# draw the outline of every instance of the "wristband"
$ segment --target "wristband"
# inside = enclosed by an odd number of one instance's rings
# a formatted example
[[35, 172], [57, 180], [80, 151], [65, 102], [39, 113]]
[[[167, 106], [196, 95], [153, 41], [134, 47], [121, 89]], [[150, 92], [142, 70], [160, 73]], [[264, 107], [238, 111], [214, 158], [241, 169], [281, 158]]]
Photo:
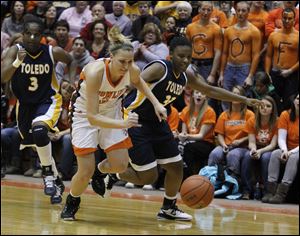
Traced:
[[12, 62], [13, 67], [17, 68], [23, 63], [21, 62], [23, 61], [19, 60], [18, 56], [13, 63]]

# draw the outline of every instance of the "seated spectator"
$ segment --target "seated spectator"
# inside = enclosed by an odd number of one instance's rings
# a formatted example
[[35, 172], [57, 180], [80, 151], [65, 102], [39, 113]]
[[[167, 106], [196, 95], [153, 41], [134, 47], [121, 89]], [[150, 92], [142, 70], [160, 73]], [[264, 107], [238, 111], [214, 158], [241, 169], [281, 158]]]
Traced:
[[163, 31], [162, 38], [163, 43], [165, 43], [168, 47], [172, 39], [176, 34], [175, 28], [176, 22], [176, 18], [172, 16], [169, 16], [166, 20], [165, 27]]
[[276, 93], [274, 85], [271, 82], [271, 80], [269, 76], [264, 72], [257, 72], [254, 77], [255, 84], [251, 88], [249, 96], [250, 97], [258, 99], [262, 99], [263, 97], [267, 95], [272, 97], [275, 100], [278, 114], [281, 114], [282, 110], [282, 103], [280, 98], [278, 94]]
[[49, 42], [55, 38], [54, 30], [55, 24], [57, 21], [57, 12], [55, 6], [52, 5], [52, 4], [48, 4], [45, 10], [45, 15], [43, 19], [44, 23], [44, 30], [43, 35], [46, 37], [47, 41], [48, 42]]
[[23, 1], [14, 1], [11, 5], [11, 16], [7, 17], [3, 20], [2, 25], [1, 31], [5, 32], [6, 33], [10, 36], [12, 36], [17, 33], [22, 33], [24, 28], [24, 16], [26, 12], [25, 11], [25, 6]]
[[268, 174], [268, 167], [272, 151], [277, 147], [277, 140], [278, 136], [277, 131], [277, 109], [276, 104], [273, 98], [269, 96], [266, 96], [261, 99], [264, 103], [264, 107], [257, 108], [254, 119], [254, 117], [248, 120], [246, 124], [245, 130], [248, 134], [249, 142], [248, 146], [249, 150], [247, 152], [244, 157], [241, 174], [242, 174], [243, 195], [242, 198], [248, 200], [249, 200], [251, 195], [254, 193], [254, 187], [257, 182], [257, 177], [253, 182], [253, 178], [255, 170], [255, 165], [258, 161], [260, 165], [259, 177], [260, 175], [262, 178], [262, 182], [263, 186], [266, 186]]
[[58, 46], [64, 49], [65, 51], [70, 52], [72, 49], [73, 43], [73, 39], [69, 34], [69, 25], [67, 21], [65, 20], [61, 20], [57, 21], [54, 27], [54, 33], [55, 39], [51, 40], [49, 43], [49, 45], [56, 46]]
[[[88, 50], [86, 48], [86, 42], [80, 37], [76, 37], [73, 41], [73, 45], [72, 50], [70, 54], [73, 58], [73, 62], [72, 62], [76, 68], [74, 72], [75, 73], [67, 71], [67, 65], [61, 62], [58, 62], [55, 71], [56, 69], [56, 74], [58, 81], [61, 81], [63, 78], [70, 81], [71, 83], [76, 85], [79, 80], [79, 77], [82, 70], [84, 66], [88, 64], [90, 62], [95, 60], [90, 54]], [[72, 76], [70, 77], [67, 76]]]
[[124, 14], [124, 10], [126, 3], [126, 1], [113, 1], [113, 13], [105, 15], [105, 19], [112, 25], [116, 25], [119, 26], [120, 29], [122, 34], [126, 36], [130, 36], [131, 35], [132, 23], [130, 19]]
[[[288, 191], [296, 176], [298, 170], [299, 152], [299, 94], [297, 94], [293, 100], [293, 103], [290, 110], [283, 111], [279, 118], [278, 123], [278, 143], [279, 149], [272, 152], [271, 157], [268, 168], [268, 176], [267, 191], [266, 195], [262, 198], [262, 202], [265, 202], [275, 204], [280, 204], [285, 202]], [[285, 165], [283, 178], [278, 185], [281, 164]]]
[[[228, 172], [238, 180], [240, 180], [241, 172], [241, 165], [247, 149], [248, 135], [245, 131], [245, 127], [246, 123], [250, 118], [254, 117], [254, 113], [252, 111], [248, 110], [246, 105], [239, 102], [231, 102], [228, 110], [225, 111], [218, 117], [214, 132], [217, 133], [217, 138], [219, 145], [210, 153], [208, 161], [208, 166], [217, 165], [227, 165]], [[245, 91], [242, 87], [237, 85], [232, 90], [233, 93], [240, 95], [245, 96]]]
[[107, 33], [107, 27], [103, 20], [96, 20], [91, 24], [90, 29], [92, 32], [92, 41], [87, 44], [87, 48], [90, 53], [90, 55], [96, 59], [100, 58], [109, 57], [108, 53], [109, 41], [107, 40], [107, 36], [106, 31]]
[[167, 46], [163, 43], [162, 42], [161, 34], [160, 30], [156, 24], [152, 23], [147, 23], [144, 27], [140, 34], [140, 41], [135, 41], [132, 43], [134, 48], [134, 60], [137, 66], [142, 70], [146, 64], [147, 65], [150, 62], [154, 60], [161, 59], [166, 59], [169, 54], [169, 50]]
[[[96, 3], [91, 7], [92, 21], [93, 22], [88, 23], [86, 26], [81, 29], [80, 34], [81, 37], [88, 42], [92, 41], [93, 36], [91, 28], [91, 26], [95, 21], [102, 20], [106, 26], [105, 28], [111, 28], [112, 26], [105, 18], [105, 9], [100, 3]], [[107, 30], [105, 33], [107, 34]]]
[[72, 37], [76, 37], [81, 34], [80, 33], [81, 29], [87, 24], [92, 21], [92, 17], [91, 12], [88, 7], [88, 1], [76, 1], [76, 3], [75, 7], [71, 7], [63, 11], [60, 16], [58, 20], [65, 20], [69, 23], [70, 29], [70, 36]]
[[207, 165], [209, 155], [214, 148], [214, 126], [216, 122], [216, 115], [214, 111], [208, 104], [207, 97], [198, 91], [194, 90], [192, 92], [192, 98], [189, 105], [183, 109], [180, 115], [180, 118], [182, 122], [182, 131], [178, 135], [180, 142], [183, 146], [183, 160], [186, 164], [189, 172], [189, 176], [198, 174], [200, 169]]
[[156, 24], [160, 29], [162, 32], [161, 24], [160, 26], [160, 21], [157, 17], [150, 14], [151, 6], [151, 2], [147, 1], [138, 1], [137, 5], [138, 5], [139, 16], [133, 21], [132, 26], [132, 39], [133, 41], [138, 40], [139, 33], [141, 32], [145, 24], [149, 23], [151, 22]]
[[164, 29], [166, 21], [166, 19], [170, 16], [174, 16], [176, 19], [178, 16], [176, 9], [177, 5], [178, 5], [179, 1], [158, 1], [154, 9], [154, 15], [155, 15], [159, 18], [161, 22], [161, 25]]

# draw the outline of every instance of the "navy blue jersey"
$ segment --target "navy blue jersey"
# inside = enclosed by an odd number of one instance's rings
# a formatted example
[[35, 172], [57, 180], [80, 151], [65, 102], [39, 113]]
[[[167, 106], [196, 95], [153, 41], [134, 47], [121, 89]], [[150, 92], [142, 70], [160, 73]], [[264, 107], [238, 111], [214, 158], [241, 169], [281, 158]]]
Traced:
[[[52, 46], [45, 45], [41, 45], [39, 52], [35, 55], [30, 55], [27, 51], [27, 54], [22, 63], [13, 75], [11, 80], [13, 92], [21, 104], [39, 104], [51, 99], [51, 97], [57, 93], [59, 89], [59, 85], [55, 75], [54, 66], [54, 61], [52, 53]], [[21, 45], [17, 45], [18, 47]]]
[[[182, 93], [187, 82], [187, 78], [185, 73], [181, 73], [178, 77], [173, 72], [173, 67], [171, 61], [161, 60], [156, 60], [149, 63], [144, 69], [148, 67], [154, 63], [161, 63], [165, 68], [165, 73], [163, 77], [157, 81], [154, 81], [148, 84], [153, 93], [159, 101], [161, 103], [165, 106], [167, 110], [169, 115], [171, 111], [171, 105]], [[126, 114], [130, 111], [137, 113], [139, 116], [139, 121], [158, 121], [154, 108], [152, 104], [142, 93], [137, 90], [133, 90], [126, 96], [124, 101], [125, 113]]]

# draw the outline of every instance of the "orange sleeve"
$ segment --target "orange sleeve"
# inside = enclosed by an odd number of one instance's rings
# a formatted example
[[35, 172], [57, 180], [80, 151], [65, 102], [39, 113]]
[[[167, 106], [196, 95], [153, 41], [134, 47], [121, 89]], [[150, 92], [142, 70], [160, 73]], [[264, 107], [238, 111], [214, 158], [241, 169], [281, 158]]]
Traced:
[[255, 125], [255, 117], [251, 117], [253, 118], [248, 119], [246, 123], [245, 129], [245, 133], [246, 132], [249, 134], [256, 134]]
[[179, 117], [181, 121], [187, 124], [189, 117], [189, 113], [188, 115], [189, 111], [189, 106], [186, 106], [180, 113]]
[[278, 129], [284, 129], [288, 130], [289, 115], [288, 111], [283, 111], [280, 116], [278, 122]]
[[205, 113], [204, 114], [202, 120], [203, 118], [202, 124], [215, 124], [216, 122], [216, 114], [214, 110], [209, 106], [208, 107]]
[[215, 126], [214, 132], [219, 134], [224, 135], [225, 133], [225, 124], [226, 120], [228, 120], [226, 111], [224, 111], [224, 113], [223, 111], [217, 120], [217, 122]]
[[177, 110], [177, 109], [172, 106], [171, 107], [171, 112], [169, 116], [167, 117], [167, 121], [169, 125], [171, 130], [173, 131], [177, 130], [179, 123], [179, 114]]

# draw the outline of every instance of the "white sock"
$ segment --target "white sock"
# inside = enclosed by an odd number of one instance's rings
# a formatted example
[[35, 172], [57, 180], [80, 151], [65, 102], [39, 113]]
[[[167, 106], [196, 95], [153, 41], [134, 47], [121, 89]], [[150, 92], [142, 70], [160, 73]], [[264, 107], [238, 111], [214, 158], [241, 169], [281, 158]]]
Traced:
[[42, 166], [48, 166], [52, 165], [52, 155], [51, 142], [48, 142], [50, 143], [45, 146], [41, 147], [36, 146], [36, 149]]

